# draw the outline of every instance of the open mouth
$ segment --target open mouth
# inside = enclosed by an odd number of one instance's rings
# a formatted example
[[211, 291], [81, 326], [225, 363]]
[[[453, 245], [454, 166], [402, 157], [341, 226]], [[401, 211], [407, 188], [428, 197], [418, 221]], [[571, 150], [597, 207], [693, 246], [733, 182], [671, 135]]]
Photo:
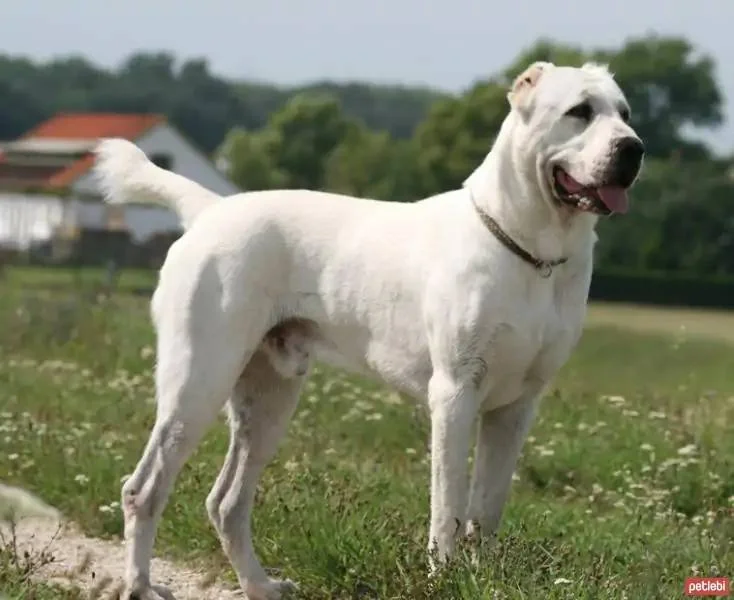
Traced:
[[559, 166], [553, 168], [553, 186], [554, 192], [559, 201], [580, 211], [601, 215], [608, 215], [614, 213], [625, 214], [628, 209], [627, 189], [619, 185], [584, 186], [578, 182]]

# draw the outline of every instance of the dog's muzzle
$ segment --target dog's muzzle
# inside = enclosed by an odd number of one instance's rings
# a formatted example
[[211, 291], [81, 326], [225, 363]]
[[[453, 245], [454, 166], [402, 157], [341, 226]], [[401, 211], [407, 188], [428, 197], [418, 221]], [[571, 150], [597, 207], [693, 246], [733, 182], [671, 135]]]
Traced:
[[607, 180], [628, 189], [635, 180], [640, 171], [644, 154], [644, 145], [637, 137], [626, 137], [620, 139], [615, 142], [613, 152], [614, 160], [611, 166], [609, 174], [606, 178]]
[[614, 213], [626, 214], [629, 204], [627, 191], [639, 174], [644, 154], [644, 146], [637, 137], [626, 137], [615, 141], [613, 153], [614, 159], [599, 185], [584, 185], [576, 180], [560, 166], [554, 166], [552, 173], [552, 187], [558, 201], [577, 210], [600, 215], [608, 215]]

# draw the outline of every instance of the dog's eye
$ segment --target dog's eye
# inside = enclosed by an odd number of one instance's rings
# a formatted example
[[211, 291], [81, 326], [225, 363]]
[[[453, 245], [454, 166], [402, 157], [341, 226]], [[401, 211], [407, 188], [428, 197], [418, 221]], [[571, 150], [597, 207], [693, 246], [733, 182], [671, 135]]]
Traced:
[[621, 110], [620, 108], [620, 116], [625, 123], [628, 123], [630, 119], [630, 110], [626, 108], [622, 108]]
[[576, 118], [582, 120], [587, 123], [590, 122], [593, 115], [593, 110], [590, 103], [587, 100], [573, 107], [566, 112], [566, 116]]

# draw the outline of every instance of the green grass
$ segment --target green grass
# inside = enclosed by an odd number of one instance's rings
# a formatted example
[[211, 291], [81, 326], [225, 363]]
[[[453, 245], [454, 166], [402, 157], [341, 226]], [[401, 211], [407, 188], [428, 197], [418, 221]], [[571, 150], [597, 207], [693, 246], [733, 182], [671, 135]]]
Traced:
[[586, 324], [594, 326], [615, 326], [634, 331], [671, 333], [734, 343], [734, 311], [693, 309], [689, 308], [647, 306], [630, 304], [595, 302], [589, 308]]
[[[3, 286], [30, 289], [70, 289], [92, 291], [102, 287], [106, 281], [107, 274], [104, 268], [81, 267], [83, 268], [65, 267], [8, 266], [4, 271]], [[151, 289], [155, 286], [157, 279], [157, 272], [153, 270], [139, 269], [125, 269], [120, 271], [116, 284], [117, 289], [121, 291], [133, 291], [139, 289]]]
[[71, 587], [65, 588], [54, 585], [48, 585], [36, 579], [34, 575], [47, 557], [43, 556], [22, 556], [13, 550], [12, 545], [9, 540], [2, 540], [6, 542], [0, 548], [0, 600], [82, 600], [83, 596], [78, 590]]
[[[285, 443], [261, 480], [255, 517], [255, 543], [264, 563], [301, 583], [302, 598], [511, 599], [667, 599], [681, 597], [684, 578], [695, 573], [734, 575], [734, 434], [734, 347], [677, 335], [651, 335], [597, 327], [590, 329], [544, 401], [521, 460], [497, 547], [484, 553], [479, 568], [471, 568], [467, 549], [462, 548], [452, 568], [434, 583], [427, 582], [425, 554], [428, 516], [428, 421], [421, 407], [375, 384], [321, 367], [309, 382]], [[147, 302], [121, 297], [95, 303], [57, 292], [30, 292], [6, 285], [0, 296], [0, 471], [12, 483], [25, 486], [77, 521], [88, 535], [119, 536], [122, 528], [119, 498], [120, 479], [134, 469], [153, 422], [152, 342]], [[205, 513], [204, 499], [222, 463], [227, 445], [226, 429], [220, 424], [207, 436], [182, 473], [159, 530], [157, 551], [233, 578]]]
[[6, 572], [2, 571], [4, 565], [0, 559], [0, 585], [3, 586], [0, 595], [0, 600], [81, 600], [85, 597], [78, 590], [63, 588], [58, 586], [48, 585], [43, 583], [24, 580], [20, 578], [16, 579], [8, 577], [7, 579], [2, 575]]

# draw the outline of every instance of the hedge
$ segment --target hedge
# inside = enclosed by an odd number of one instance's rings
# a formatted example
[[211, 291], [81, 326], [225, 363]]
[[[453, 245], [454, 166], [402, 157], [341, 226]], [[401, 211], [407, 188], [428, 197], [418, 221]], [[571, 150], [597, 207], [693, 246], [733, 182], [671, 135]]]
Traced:
[[700, 277], [693, 274], [654, 272], [638, 272], [601, 270], [595, 272], [592, 279], [590, 294], [592, 300], [646, 304], [714, 308], [734, 308], [734, 277]]

